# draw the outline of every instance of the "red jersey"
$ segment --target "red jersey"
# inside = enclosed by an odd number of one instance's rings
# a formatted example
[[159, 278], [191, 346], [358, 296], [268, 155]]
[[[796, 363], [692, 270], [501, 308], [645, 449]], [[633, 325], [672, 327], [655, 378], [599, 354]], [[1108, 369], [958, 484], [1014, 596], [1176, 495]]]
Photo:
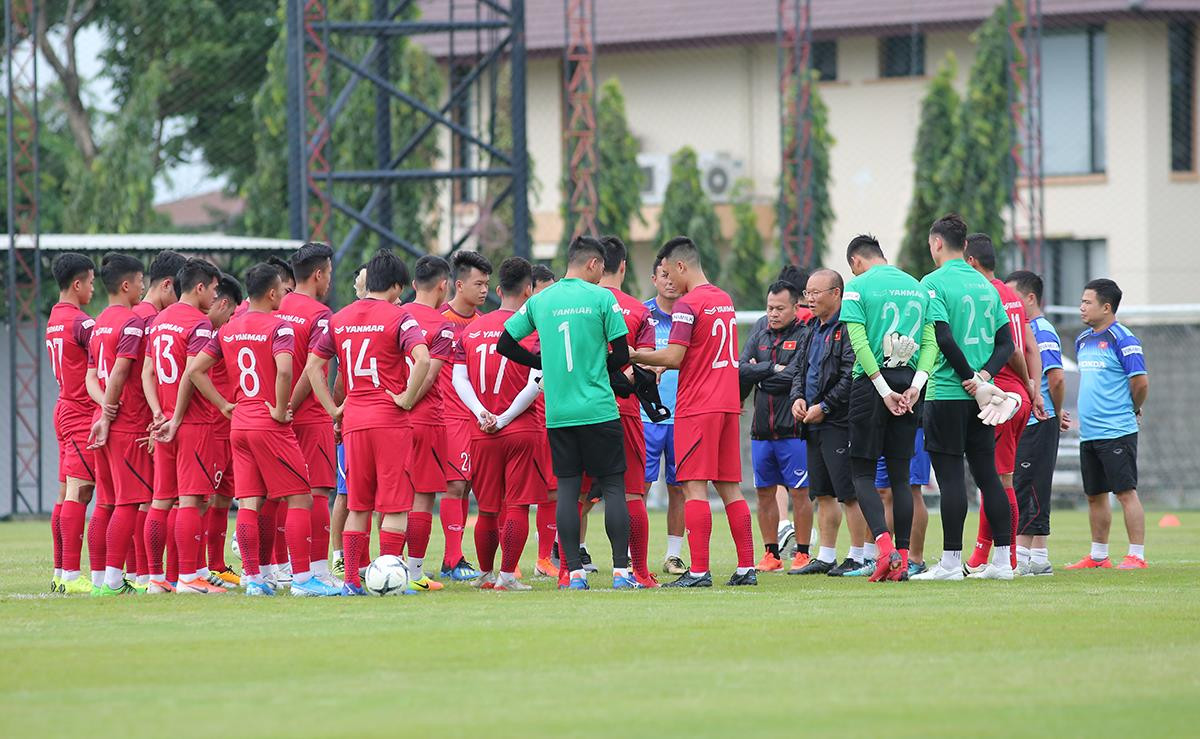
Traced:
[[710, 284], [704, 284], [683, 295], [674, 305], [669, 343], [683, 346], [687, 348], [679, 373], [676, 417], [694, 416], [709, 413], [740, 413], [741, 408], [739, 390], [737, 325], [732, 300], [725, 292]]
[[[454, 364], [466, 366], [469, 378], [479, 400], [485, 409], [497, 416], [508, 410], [518, 395], [529, 383], [530, 368], [511, 362], [497, 351], [497, 343], [504, 330], [504, 322], [515, 313], [509, 310], [498, 309], [481, 317], [462, 333], [455, 347]], [[532, 405], [498, 433], [503, 434], [539, 430], [536, 413]], [[476, 427], [472, 430], [475, 437], [480, 438], [495, 435], [486, 433]]]
[[49, 315], [46, 332], [46, 345], [50, 359], [51, 368], [59, 387], [59, 394], [55, 410], [56, 423], [60, 425], [60, 431], [69, 432], [90, 426], [96, 407], [86, 390], [86, 375], [88, 367], [88, 347], [96, 322], [79, 307], [70, 303], [60, 302], [53, 307]]
[[[627, 340], [631, 350], [655, 350], [655, 332], [654, 325], [650, 323], [651, 317], [649, 309], [639, 300], [616, 288], [609, 288], [613, 293], [622, 312], [628, 329]], [[620, 415], [640, 418], [641, 406], [635, 393], [626, 398], [616, 398]]]
[[[217, 361], [209, 370], [209, 377], [218, 392], [229, 402], [236, 402], [234, 388], [229, 374], [223, 361]], [[215, 414], [213, 435], [218, 439], [225, 440], [230, 439], [231, 422], [222, 414], [214, 409]], [[193, 398], [199, 395], [198, 391]]]
[[[202, 352], [212, 339], [215, 333], [207, 315], [194, 306], [180, 301], [166, 308], [157, 315], [148, 329], [146, 341], [155, 372], [158, 401], [164, 415], [170, 418], [174, 413], [177, 396], [188, 358], [193, 357]], [[199, 424], [212, 424], [219, 413], [203, 396], [195, 391], [181, 422]]]
[[[452, 372], [442, 372], [438, 380], [440, 393], [443, 399], [444, 406], [443, 411], [444, 418], [449, 419], [465, 420], [474, 422], [474, 416], [471, 412], [462, 402], [453, 387]], [[465, 326], [469, 325], [482, 315], [477, 311], [470, 316], [464, 316], [456, 311], [447, 303], [442, 310], [444, 317], [451, 323], [454, 334], [454, 339], [456, 346]]]
[[405, 308], [377, 299], [366, 298], [355, 301], [332, 316], [329, 330], [322, 333], [314, 352], [325, 359], [338, 355], [341, 364], [347, 390], [343, 427], [343, 433], [372, 428], [408, 427], [411, 423], [411, 413], [402, 410], [387, 392], [402, 394], [406, 388], [409, 375], [409, 358], [414, 347], [425, 344], [418, 323]]
[[249, 311], [249, 302], [248, 298], [242, 301], [235, 309], [231, 317], [236, 318], [243, 316]]
[[89, 344], [88, 369], [95, 368], [101, 389], [106, 392], [109, 375], [117, 359], [130, 358], [133, 362], [119, 398], [120, 406], [116, 417], [111, 426], [113, 430], [131, 433], [146, 432], [152, 418], [144, 393], [141, 378], [145, 326], [144, 320], [128, 307], [111, 305], [98, 316]]
[[[327, 327], [332, 314], [331, 310], [324, 304], [312, 297], [296, 292], [290, 292], [284, 296], [276, 315], [292, 324], [295, 334], [294, 375], [298, 380], [304, 370], [309, 353], [316, 344]], [[299, 408], [294, 409], [293, 425], [301, 425], [319, 423], [330, 423], [331, 419], [312, 392], [301, 402]]]
[[[1023, 303], [1017, 294], [1003, 282], [994, 278], [990, 281], [998, 291], [1004, 311], [1008, 317], [1015, 345], [1015, 351], [1024, 353], [1024, 329], [1027, 320]], [[1014, 370], [1006, 363], [998, 373], [995, 379], [996, 386], [1007, 392], [1016, 392], [1028, 401], [1028, 391], [1027, 378], [1020, 378]]]
[[223, 362], [227, 373], [234, 386], [234, 401], [236, 405], [231, 422], [231, 430], [277, 430], [283, 425], [271, 417], [268, 405], [276, 405], [277, 354], [293, 354], [295, 338], [292, 326], [275, 315], [258, 311], [249, 311], [240, 317], [232, 319], [217, 332], [203, 351]]
[[145, 321], [148, 327], [159, 311], [155, 305], [149, 301], [143, 300], [134, 306], [132, 309], [134, 313]]
[[418, 323], [421, 332], [428, 346], [431, 360], [441, 360], [444, 364], [433, 384], [423, 399], [413, 408], [410, 419], [415, 424], [440, 426], [443, 422], [445, 402], [442, 393], [442, 377], [452, 375], [452, 366], [455, 334], [453, 326], [445, 317], [441, 311], [419, 303], [413, 302], [404, 306]]

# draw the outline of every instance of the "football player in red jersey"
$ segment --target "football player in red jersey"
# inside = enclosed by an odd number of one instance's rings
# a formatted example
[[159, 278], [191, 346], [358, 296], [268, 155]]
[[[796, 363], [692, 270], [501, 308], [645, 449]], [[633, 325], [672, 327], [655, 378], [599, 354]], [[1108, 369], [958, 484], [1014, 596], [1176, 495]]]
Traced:
[[[340, 578], [344, 576], [343, 532], [348, 514], [348, 507], [347, 503], [348, 491], [346, 476], [344, 443], [340, 435], [340, 424], [335, 424], [335, 434], [337, 442], [338, 482], [331, 518], [331, 543], [333, 550], [333, 576]], [[357, 267], [353, 284], [356, 299], [366, 298], [366, 264]], [[335, 378], [333, 401], [339, 406], [345, 401], [345, 385], [343, 376], [339, 373]]]
[[[365, 595], [358, 570], [366, 565], [368, 534], [372, 510], [381, 514], [380, 552], [385, 555], [402, 556], [407, 532], [407, 515], [413, 506], [412, 452], [413, 448], [411, 413], [430, 367], [429, 351], [416, 320], [402, 307], [395, 304], [410, 279], [404, 262], [389, 250], [381, 250], [367, 263], [367, 296], [336, 313], [311, 354], [306, 369], [317, 397], [335, 422], [341, 422], [347, 463], [349, 515], [343, 537], [345, 548], [345, 582], [342, 595]], [[328, 390], [321, 380], [326, 363], [336, 354], [343, 363], [347, 399], [342, 407], [335, 406]]]
[[[53, 260], [52, 271], [60, 290], [59, 300], [52, 308], [47, 322], [46, 341], [51, 367], [59, 389], [54, 415], [54, 426], [59, 449], [58, 460], [59, 493], [51, 517], [54, 570], [50, 592], [58, 592], [62, 584], [64, 544], [61, 525], [62, 508], [69, 503], [72, 517], [81, 520], [95, 488], [94, 453], [88, 449], [87, 437], [96, 407], [87, 392], [86, 381], [88, 348], [95, 322], [83, 309], [91, 300], [94, 290], [95, 267], [91, 259], [79, 253], [62, 253]], [[78, 570], [80, 544], [72, 542], [74, 569]]]
[[672, 332], [667, 349], [633, 352], [631, 362], [680, 369], [676, 414], [676, 441], [677, 477], [685, 489], [685, 516], [692, 559], [690, 571], [668, 586], [679, 587], [712, 587], [709, 554], [712, 520], [706, 485], [711, 480], [725, 505], [728, 522], [737, 551], [738, 566], [728, 585], [756, 585], [750, 510], [740, 491], [741, 469], [739, 419], [741, 410], [737, 331], [734, 305], [727, 294], [707, 281], [695, 243], [683, 236], [671, 239], [662, 247], [655, 262], [663, 264], [671, 281], [683, 295], [674, 306]]
[[[109, 305], [97, 319], [89, 347], [87, 385], [89, 393], [99, 407], [89, 435], [90, 446], [97, 450], [97, 511], [104, 510], [115, 514], [107, 526], [102, 547], [94, 547], [89, 536], [89, 556], [105, 565], [104, 582], [97, 584], [96, 594], [126, 594], [132, 590], [123, 580], [127, 552], [138, 517], [138, 506], [151, 500], [153, 473], [145, 437], [151, 418], [138, 377], [139, 363], [143, 360], [145, 321], [132, 310], [142, 292], [143, 270], [141, 262], [127, 255], [112, 254], [105, 256], [100, 274], [109, 295]], [[64, 537], [69, 541], [66, 512], [64, 508]], [[97, 525], [94, 511], [92, 525]]]

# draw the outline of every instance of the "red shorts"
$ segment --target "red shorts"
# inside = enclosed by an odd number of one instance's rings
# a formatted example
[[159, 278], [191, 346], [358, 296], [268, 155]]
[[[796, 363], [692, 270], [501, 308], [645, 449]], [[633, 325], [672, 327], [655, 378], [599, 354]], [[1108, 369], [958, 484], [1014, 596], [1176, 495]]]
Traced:
[[217, 474], [217, 485], [215, 493], [222, 496], [230, 498], [235, 497], [235, 487], [234, 483], [235, 477], [233, 470], [231, 442], [228, 438], [216, 440], [220, 468]]
[[470, 481], [472, 477], [471, 441], [474, 434], [478, 429], [478, 423], [470, 419], [451, 418], [445, 418], [446, 440], [446, 459], [450, 462], [446, 466], [446, 476], [447, 482]]
[[1027, 398], [1023, 398], [1022, 405], [1014, 417], [1007, 422], [996, 427], [995, 432], [995, 463], [998, 475], [1013, 474], [1015, 470], [1017, 449], [1020, 437], [1026, 426], [1031, 414], [1032, 408]]
[[88, 449], [88, 438], [90, 434], [90, 428], [70, 431], [64, 434], [56, 433], [59, 451], [58, 458], [58, 479], [60, 483], [65, 483], [68, 477], [89, 482], [96, 482], [96, 460], [94, 450]]
[[302, 454], [307, 463], [309, 481], [313, 488], [324, 488], [331, 489], [336, 487], [336, 445], [332, 422], [325, 422], [299, 425], [294, 425], [293, 428]]
[[447, 484], [445, 464], [447, 456], [446, 451], [446, 431], [444, 427], [417, 424], [413, 426], [413, 460], [411, 464], [414, 492], [425, 494], [446, 492]]
[[154, 493], [152, 485], [154, 469], [150, 454], [137, 440], [144, 437], [142, 433], [114, 431], [110, 430], [106, 444], [95, 451], [97, 484], [96, 499], [100, 505], [122, 505], [148, 503], [152, 498]]
[[154, 498], [158, 500], [174, 499], [180, 496], [207, 496], [213, 493], [218, 483], [218, 472], [222, 469], [220, 449], [210, 424], [187, 423], [180, 426], [173, 441], [166, 444], [156, 443], [155, 448], [156, 465], [154, 469]]
[[620, 420], [623, 432], [626, 469], [624, 476], [625, 494], [645, 495], [645, 483], [646, 451], [644, 429], [640, 416], [629, 416], [621, 415]]
[[558, 487], [558, 480], [553, 471], [551, 450], [548, 437], [545, 431], [539, 431], [539, 465], [546, 477], [547, 486], [549, 491], [557, 491]]
[[412, 471], [413, 428], [407, 427], [369, 428], [346, 433], [343, 437], [347, 475], [348, 492], [347, 503], [350, 511], [376, 511], [382, 513], [402, 513], [412, 510], [414, 491]]
[[297, 441], [289, 426], [278, 430], [235, 430], [231, 431], [232, 467], [235, 474], [235, 498], [265, 497], [272, 500], [310, 492], [306, 466]]
[[675, 424], [675, 444], [677, 464], [677, 480], [682, 481], [740, 482], [742, 474], [740, 446], [739, 415], [735, 413], [706, 413], [701, 415], [678, 417]]
[[548, 481], [542, 467], [539, 432], [533, 431], [519, 432], [473, 439], [470, 452], [473, 463], [473, 487], [481, 512], [498, 513], [504, 505], [535, 505], [547, 502]]

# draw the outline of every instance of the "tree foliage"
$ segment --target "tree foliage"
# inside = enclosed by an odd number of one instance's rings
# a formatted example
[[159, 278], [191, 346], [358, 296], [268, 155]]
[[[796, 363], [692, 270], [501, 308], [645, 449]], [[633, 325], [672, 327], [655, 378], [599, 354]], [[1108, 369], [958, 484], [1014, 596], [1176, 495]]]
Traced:
[[735, 228], [729, 261], [726, 265], [724, 285], [733, 298], [735, 306], [746, 310], [762, 304], [763, 288], [769, 278], [767, 264], [764, 254], [764, 240], [759, 230], [757, 214], [751, 196], [753, 185], [749, 180], [743, 179], [736, 182], [733, 192], [733, 212]]
[[702, 189], [697, 154], [691, 146], [685, 146], [671, 156], [671, 176], [665, 194], [655, 241], [658, 246], [676, 236], [685, 235], [691, 238], [699, 249], [704, 270], [709, 280], [714, 283], [719, 283], [721, 278], [721, 266], [720, 257], [723, 240], [719, 221], [712, 203]]

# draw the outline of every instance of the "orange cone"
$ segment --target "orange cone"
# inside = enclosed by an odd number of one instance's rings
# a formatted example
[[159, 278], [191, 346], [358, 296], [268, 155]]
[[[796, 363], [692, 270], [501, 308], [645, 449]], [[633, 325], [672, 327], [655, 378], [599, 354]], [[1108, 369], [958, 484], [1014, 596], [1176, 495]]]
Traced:
[[1181, 525], [1180, 519], [1174, 514], [1166, 514], [1159, 520], [1159, 528], [1180, 527]]

